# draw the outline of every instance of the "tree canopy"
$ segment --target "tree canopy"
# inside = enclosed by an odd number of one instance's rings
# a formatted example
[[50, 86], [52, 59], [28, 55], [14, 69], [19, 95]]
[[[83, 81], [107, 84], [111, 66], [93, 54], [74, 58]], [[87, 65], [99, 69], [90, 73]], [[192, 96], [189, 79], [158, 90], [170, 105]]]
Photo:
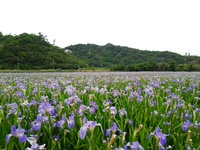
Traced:
[[77, 58], [69, 53], [65, 52], [65, 50], [49, 43], [45, 36], [41, 33], [37, 35], [24, 33], [16, 36], [8, 35], [4, 36], [1, 32], [0, 35], [0, 69], [59, 69], [70, 69], [82, 67], [85, 67], [86, 65], [81, 59]]
[[89, 66], [96, 67], [102, 67], [111, 68], [111, 70], [122, 71], [188, 71], [188, 66], [192, 65], [189, 70], [195, 71], [200, 70], [200, 57], [196, 56], [183, 56], [179, 54], [168, 51], [156, 51], [140, 50], [138, 49], [121, 46], [116, 46], [112, 44], [109, 43], [103, 46], [99, 46], [94, 44], [82, 44], [72, 45], [65, 48], [71, 50], [74, 55], [75, 56], [85, 61]]
[[116, 46], [109, 43], [105, 45], [101, 46], [93, 44], [79, 44], [73, 45], [63, 48], [58, 47], [53, 44], [49, 43], [47, 37], [42, 34], [43, 33], [33, 34], [23, 33], [19, 35], [3, 35], [0, 31], [0, 69], [70, 69], [89, 68], [87, 67], [96, 68], [109, 68], [114, 71], [200, 71], [200, 57], [196, 56], [183, 56], [179, 54], [168, 51], [161, 52], [159, 51], [155, 51], [141, 50], [133, 48], [122, 46]]

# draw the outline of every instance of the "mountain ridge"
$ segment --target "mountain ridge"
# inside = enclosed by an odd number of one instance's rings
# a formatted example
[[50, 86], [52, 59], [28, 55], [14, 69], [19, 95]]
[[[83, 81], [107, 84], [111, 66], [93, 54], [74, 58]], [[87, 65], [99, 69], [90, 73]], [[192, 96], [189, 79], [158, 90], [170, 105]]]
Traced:
[[[68, 46], [64, 48], [59, 47], [49, 43], [47, 38], [42, 33], [34, 34], [23, 33], [19, 35], [3, 35], [0, 31], [0, 69], [70, 69], [93, 68], [109, 68], [113, 70], [131, 71], [189, 71], [193, 70], [195, 71], [200, 70], [200, 56], [184, 56], [174, 52], [168, 51], [159, 51], [141, 50], [136, 48], [132, 48], [125, 46], [114, 45], [110, 43], [101, 46], [94, 44], [77, 44]], [[125, 70], [121, 69], [125, 67]]]
[[[69, 46], [64, 48], [64, 49], [68, 49], [72, 51], [72, 54], [77, 57], [82, 59], [87, 62], [89, 66], [98, 67], [111, 67], [114, 65], [130, 65], [145, 62], [167, 63], [173, 61], [177, 64], [181, 64], [183, 65], [193, 61], [195, 61], [200, 64], [200, 57], [196, 56], [184, 56], [180, 54], [174, 52], [168, 51], [157, 51], [141, 50], [136, 48], [132, 48], [124, 46], [116, 46], [112, 44], [108, 43], [108, 44], [101, 46], [94, 44], [78, 44]], [[95, 63], [96, 60], [98, 60], [98, 63]]]

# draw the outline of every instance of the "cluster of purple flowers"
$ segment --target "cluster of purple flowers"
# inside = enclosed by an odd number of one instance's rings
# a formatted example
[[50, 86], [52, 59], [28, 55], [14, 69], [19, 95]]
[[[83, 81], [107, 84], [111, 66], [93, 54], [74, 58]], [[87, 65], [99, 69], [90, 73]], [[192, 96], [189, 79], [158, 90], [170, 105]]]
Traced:
[[160, 127], [157, 127], [155, 131], [156, 132], [149, 133], [151, 134], [147, 137], [150, 139], [153, 134], [156, 138], [157, 141], [158, 139], [158, 145], [159, 149], [164, 150], [165, 150], [165, 147], [167, 142], [167, 138], [166, 137], [170, 135], [166, 134], [163, 134], [161, 131]]
[[[140, 138], [136, 137], [137, 129], [133, 126], [146, 120], [144, 126], [145, 134], [151, 132], [148, 137], [150, 142], [156, 140], [158, 148], [163, 150], [167, 149], [168, 142], [173, 140], [169, 135], [173, 131], [169, 131], [175, 126], [173, 120], [174, 118], [177, 127], [182, 127], [182, 133], [184, 134], [192, 130], [198, 131], [200, 124], [198, 119], [200, 110], [197, 106], [200, 92], [196, 90], [199, 86], [199, 83], [186, 83], [182, 80], [174, 79], [170, 79], [170, 85], [166, 84], [167, 80], [163, 80], [146, 76], [144, 79], [129, 76], [121, 79], [120, 75], [105, 80], [103, 84], [98, 84], [102, 82], [102, 78], [91, 77], [88, 81], [84, 77], [80, 76], [80, 81], [74, 82], [74, 78], [71, 78], [66, 81], [62, 80], [58, 81], [55, 77], [41, 82], [43, 84], [36, 84], [30, 89], [26, 91], [26, 85], [17, 81], [17, 85], [13, 88], [5, 88], [4, 93], [12, 93], [18, 101], [14, 102], [8, 98], [11, 101], [4, 106], [0, 106], [0, 111], [5, 112], [6, 116], [12, 126], [6, 137], [6, 143], [9, 144], [10, 138], [16, 138], [22, 143], [29, 142], [30, 146], [25, 149], [29, 150], [44, 149], [46, 145], [40, 145], [37, 142], [40, 137], [30, 136], [33, 134], [39, 134], [48, 130], [52, 130], [50, 139], [54, 141], [54, 144], [62, 140], [63, 143], [67, 141], [72, 142], [68, 139], [64, 141], [63, 138], [69, 138], [72, 133], [74, 139], [78, 139], [81, 144], [87, 141], [87, 135], [95, 135], [94, 130], [99, 129], [97, 134], [101, 134], [102, 140], [107, 142], [107, 144], [112, 144], [112, 139], [118, 139], [122, 144], [116, 149], [125, 150], [143, 150], [150, 145], [143, 145]], [[192, 99], [194, 104], [190, 105], [187, 99], [190, 93], [194, 94], [197, 98]], [[157, 124], [159, 120], [159, 125], [153, 133], [148, 124], [152, 128], [154, 119]], [[173, 89], [173, 85], [182, 85], [182, 96], [178, 93], [181, 88]], [[124, 84], [119, 87], [115, 84], [124, 80]], [[85, 87], [81, 87], [76, 83], [81, 83], [83, 79]], [[143, 111], [150, 116], [140, 116]], [[16, 122], [12, 120], [11, 116], [17, 117]], [[25, 93], [32, 93], [29, 98]], [[125, 140], [128, 139], [135, 139], [129, 142]], [[32, 115], [26, 115], [26, 113], [35, 113]], [[127, 130], [130, 134], [126, 134]], [[45, 133], [46, 137], [49, 135]], [[121, 97], [123, 101], [120, 101]], [[18, 129], [16, 126], [18, 123]], [[73, 87], [72, 85], [78, 86]], [[199, 134], [195, 132], [194, 134]]]

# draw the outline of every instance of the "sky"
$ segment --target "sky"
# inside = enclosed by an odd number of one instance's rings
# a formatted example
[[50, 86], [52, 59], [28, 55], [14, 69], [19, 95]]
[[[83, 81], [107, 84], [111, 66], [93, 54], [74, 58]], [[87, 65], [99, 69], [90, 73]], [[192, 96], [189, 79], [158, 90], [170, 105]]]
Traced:
[[182, 55], [186, 53], [190, 53], [190, 55], [196, 55], [200, 56], [200, 8], [199, 10], [200, 0], [2, 0], [0, 3], [0, 30], [4, 35], [8, 34], [17, 35], [24, 33], [29, 33], [38, 34], [40, 31], [44, 36], [45, 34], [52, 45], [55, 38], [55, 45], [63, 48], [71, 45], [92, 43], [90, 44], [104, 45], [108, 43], [144, 50], [169, 51], [178, 53]]

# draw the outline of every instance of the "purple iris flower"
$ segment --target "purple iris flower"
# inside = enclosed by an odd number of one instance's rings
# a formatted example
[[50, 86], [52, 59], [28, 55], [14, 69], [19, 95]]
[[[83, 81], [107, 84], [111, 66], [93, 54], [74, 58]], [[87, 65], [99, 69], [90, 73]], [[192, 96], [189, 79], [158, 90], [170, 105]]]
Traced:
[[151, 86], [147, 86], [144, 90], [146, 98], [153, 96], [154, 96], [153, 87]]
[[183, 123], [182, 128], [182, 130], [185, 131], [190, 127], [191, 123], [189, 120], [187, 120]]
[[163, 134], [160, 130], [160, 128], [158, 127], [155, 132], [155, 135], [158, 139], [159, 137], [160, 143], [163, 147], [165, 146], [167, 141], [166, 137], [169, 136], [167, 134]]
[[171, 110], [168, 111], [166, 116], [169, 117], [171, 114]]
[[41, 127], [41, 125], [42, 123], [36, 119], [36, 120], [30, 123], [31, 127], [33, 131], [38, 131]]
[[74, 116], [74, 112], [72, 112], [68, 120], [67, 119], [68, 125], [68, 126], [70, 129], [74, 128], [75, 123], [74, 118], [75, 114]]
[[129, 124], [130, 126], [134, 124], [133, 123], [132, 120], [129, 120]]
[[46, 122], [44, 123], [49, 124], [48, 119], [48, 117], [47, 116], [43, 116], [40, 114], [38, 114], [36, 119], [32, 122], [30, 123], [31, 127], [31, 130], [36, 131], [40, 130], [42, 123], [42, 122]]
[[102, 88], [99, 90], [100, 94], [104, 95], [104, 94], [106, 90], [105, 88]]
[[103, 133], [103, 130], [101, 124], [97, 124], [96, 122], [92, 121], [87, 121], [80, 129], [79, 131], [80, 137], [82, 140], [84, 139], [89, 128], [93, 133], [93, 131], [96, 126], [100, 126]]
[[178, 103], [177, 106], [178, 109], [180, 109], [183, 105], [184, 104]]
[[16, 91], [15, 95], [20, 98], [23, 99], [24, 95], [19, 91]]
[[120, 92], [118, 90], [114, 90], [113, 92], [113, 96], [116, 97], [120, 95]]
[[9, 110], [9, 112], [6, 116], [6, 120], [9, 116], [9, 115], [14, 114], [16, 114], [18, 106], [19, 105], [15, 102], [13, 103], [9, 103], [11, 104], [7, 103], [6, 105]]
[[151, 107], [155, 106], [157, 103], [157, 101], [154, 101], [150, 100], [150, 103]]
[[99, 92], [99, 88], [96, 86], [97, 87], [94, 87], [91, 89], [97, 93]]
[[32, 93], [33, 95], [37, 93], [38, 89], [39, 88], [35, 87]]
[[92, 106], [89, 110], [91, 114], [94, 114], [95, 112], [95, 110]]
[[179, 99], [173, 92], [171, 95], [171, 98], [177, 101]]
[[153, 113], [154, 116], [158, 115], [158, 111], [156, 110], [154, 110]]
[[25, 134], [25, 129], [21, 128], [20, 124], [16, 130], [16, 127], [14, 126], [11, 127], [11, 134], [8, 134], [6, 137], [6, 143], [8, 143], [10, 139], [10, 137], [14, 136], [15, 137], [19, 138], [20, 142], [24, 143], [26, 141], [27, 137]]
[[196, 88], [197, 86], [197, 84], [193, 83], [191, 84], [193, 88]]
[[197, 108], [194, 110], [195, 114], [199, 114], [198, 113], [200, 110], [200, 108]]
[[106, 107], [112, 104], [112, 101], [110, 100], [105, 100], [103, 103], [104, 106]]
[[48, 101], [48, 96], [41, 96], [40, 99], [41, 102], [45, 102]]
[[25, 150], [41, 150], [45, 148], [45, 144], [41, 145], [39, 145], [35, 142], [37, 141], [35, 137], [27, 137], [27, 140], [31, 145], [30, 149], [28, 146]]
[[41, 114], [49, 113], [50, 115], [54, 115], [55, 113], [53, 105], [52, 107], [51, 104], [48, 102], [43, 102], [41, 103], [40, 103], [38, 108], [38, 112]]
[[143, 96], [136, 91], [132, 92], [131, 92], [129, 96], [129, 99], [131, 99], [135, 97], [136, 97], [137, 101], [137, 102], [141, 102], [143, 100]]
[[119, 110], [119, 116], [122, 117], [125, 115], [127, 115], [127, 113], [125, 109], [126, 108], [121, 108], [123, 109]]
[[31, 100], [31, 102], [27, 104], [28, 107], [32, 106], [33, 104], [33, 106], [37, 104], [37, 101], [35, 100]]
[[54, 135], [53, 137], [54, 141], [56, 141], [60, 140], [60, 137], [58, 135]]
[[140, 81], [136, 81], [134, 85], [137, 86], [141, 85], [140, 84]]
[[64, 116], [62, 116], [61, 120], [54, 123], [53, 127], [57, 127], [64, 128], [64, 123], [65, 125], [66, 120]]
[[70, 96], [68, 99], [64, 100], [64, 101], [67, 107], [68, 106], [74, 104], [78, 104], [76, 103], [81, 102], [80, 98], [76, 95], [72, 95], [74, 96]]
[[118, 130], [119, 130], [119, 129], [116, 123], [115, 122], [111, 125], [113, 126], [110, 126], [110, 128], [106, 130], [106, 136], [109, 136], [111, 131], [114, 133]]
[[67, 86], [65, 90], [65, 94], [66, 93], [66, 91], [69, 96], [75, 95], [73, 94], [77, 91], [76, 90], [75, 88], [71, 86]]
[[144, 149], [140, 144], [138, 141], [136, 141], [131, 143], [129, 142], [128, 141], [127, 146], [131, 148], [131, 150], [144, 150]]
[[91, 101], [90, 100], [90, 104], [96, 111], [98, 108], [98, 107], [96, 103], [97, 102]]
[[139, 94], [137, 91], [133, 91], [135, 92], [131, 92], [129, 96], [129, 99], [131, 99], [140, 95]]
[[184, 118], [185, 120], [189, 119], [190, 115], [189, 116], [189, 111], [187, 110]]
[[49, 116], [44, 116], [40, 114], [37, 115], [37, 120], [41, 122], [46, 122], [44, 123], [49, 124], [48, 117]]
[[159, 143], [161, 147], [164, 147], [165, 146], [167, 142], [167, 138], [165, 137], [169, 136], [167, 134], [163, 134], [160, 130], [160, 127], [157, 127], [154, 133], [149, 133], [151, 134], [147, 137], [150, 138], [153, 134], [158, 140], [159, 138]]
[[85, 111], [88, 110], [88, 107], [82, 104], [81, 104], [78, 109], [77, 112], [78, 115], [79, 113], [79, 116], [82, 116]]
[[196, 121], [195, 120], [194, 128], [197, 129], [199, 128], [199, 123]]
[[137, 102], [141, 102], [143, 99], [142, 95], [138, 95], [137, 98]]
[[117, 109], [114, 107], [110, 107], [110, 114], [115, 117], [117, 113]]
[[129, 85], [125, 87], [125, 91], [127, 92], [127, 91], [131, 90], [132, 87]]
[[[22, 83], [17, 83], [17, 87], [22, 90], [25, 90], [26, 89], [26, 85]], [[18, 81], [17, 80], [17, 82], [18, 82]], [[20, 82], [20, 81], [19, 80], [19, 82]]]
[[95, 102], [91, 101], [90, 102], [90, 107], [91, 105], [89, 112], [90, 110], [91, 115], [92, 113], [93, 115], [98, 108], [97, 104]]

